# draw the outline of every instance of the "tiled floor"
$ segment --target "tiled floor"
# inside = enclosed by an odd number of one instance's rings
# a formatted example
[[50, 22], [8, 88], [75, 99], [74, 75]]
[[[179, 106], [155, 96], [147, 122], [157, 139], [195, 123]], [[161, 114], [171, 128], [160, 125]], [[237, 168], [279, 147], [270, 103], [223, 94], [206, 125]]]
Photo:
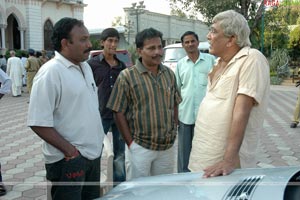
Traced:
[[[46, 184], [45, 177], [44, 162], [41, 150], [41, 139], [32, 132], [26, 125], [27, 110], [29, 97], [27, 93], [23, 93], [22, 97], [13, 97], [9, 94], [0, 100], [0, 160], [2, 167], [2, 173], [5, 184], [8, 190], [8, 194], [0, 198], [2, 200], [10, 200], [14, 199], [31, 200], [46, 199]], [[262, 142], [259, 151], [259, 160], [258, 167], [270, 167], [292, 165], [300, 165], [300, 127], [293, 129], [289, 127], [294, 107], [296, 102], [297, 88], [291, 86], [287, 87], [277, 86], [272, 86], [270, 102], [266, 120], [264, 126], [264, 133], [262, 137]]]

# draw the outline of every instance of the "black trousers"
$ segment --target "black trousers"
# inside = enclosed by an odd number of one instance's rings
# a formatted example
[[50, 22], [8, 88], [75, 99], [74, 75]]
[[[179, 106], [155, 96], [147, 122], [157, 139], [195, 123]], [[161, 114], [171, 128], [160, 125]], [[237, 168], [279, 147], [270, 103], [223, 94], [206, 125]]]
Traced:
[[100, 157], [94, 160], [89, 160], [80, 155], [75, 158], [68, 161], [63, 159], [55, 163], [50, 164], [46, 164], [46, 178], [52, 182], [51, 195], [53, 200], [60, 200], [64, 199], [68, 200], [85, 200], [94, 199], [100, 197]]

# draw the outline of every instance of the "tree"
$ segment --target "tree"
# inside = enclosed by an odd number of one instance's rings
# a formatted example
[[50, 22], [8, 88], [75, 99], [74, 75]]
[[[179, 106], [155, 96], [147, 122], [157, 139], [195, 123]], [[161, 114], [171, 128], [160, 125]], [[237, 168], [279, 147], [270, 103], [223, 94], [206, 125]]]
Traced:
[[260, 24], [263, 12], [264, 5], [263, 0], [218, 0], [214, 1], [208, 0], [170, 0], [170, 5], [183, 4], [182, 9], [190, 12], [193, 11], [200, 13], [204, 17], [204, 22], [210, 25], [214, 16], [220, 12], [231, 9], [235, 10], [240, 13], [245, 17], [249, 24], [251, 32], [251, 38], [252, 46], [259, 49], [260, 44], [259, 39], [260, 41]]
[[182, 9], [181, 10], [182, 5], [177, 4], [173, 3], [170, 3], [171, 13], [169, 14], [176, 16], [181, 17], [179, 18], [192, 19], [197, 19], [197, 12], [196, 14], [195, 10], [190, 10], [189, 9], [188, 14]]
[[[296, 26], [290, 33], [289, 49], [290, 49], [292, 59], [294, 60], [298, 60], [299, 62], [300, 58], [299, 60], [300, 50], [300, 24]], [[299, 20], [300, 22], [300, 17]]]
[[265, 20], [264, 41], [264, 46], [265, 52], [264, 50], [265, 55], [270, 56], [271, 56], [273, 49], [286, 49], [287, 47], [288, 42], [289, 38], [289, 34], [288, 25], [286, 21], [286, 7], [283, 5], [279, 5], [278, 7], [274, 7], [270, 9], [265, 12]]
[[[252, 19], [256, 21], [257, 21], [260, 20], [262, 15], [263, 7], [263, 1], [261, 1], [258, 5], [258, 1], [250, 0], [219, 0], [215, 1], [207, 0], [169, 0], [171, 5], [172, 6], [173, 6], [179, 3], [183, 5], [183, 9], [187, 11], [189, 11], [193, 10], [199, 12], [203, 15], [204, 19], [204, 21], [210, 24], [211, 24], [213, 17], [218, 13], [227, 10], [232, 9], [237, 11], [244, 15], [247, 20], [251, 20]], [[255, 24], [256, 25], [258, 22], [255, 23]]]
[[112, 25], [113, 27], [118, 26], [123, 26], [122, 19], [122, 17], [120, 16], [116, 16], [118, 17], [115, 17], [112, 23]]
[[100, 41], [97, 39], [91, 38], [90, 40], [92, 44], [92, 49], [95, 50], [102, 49], [100, 45]]

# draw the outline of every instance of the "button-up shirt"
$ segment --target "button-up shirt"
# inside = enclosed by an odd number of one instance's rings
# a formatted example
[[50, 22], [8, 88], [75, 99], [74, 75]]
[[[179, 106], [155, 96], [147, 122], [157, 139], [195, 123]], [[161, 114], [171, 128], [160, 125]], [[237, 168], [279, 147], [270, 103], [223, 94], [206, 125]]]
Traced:
[[208, 80], [208, 74], [212, 68], [215, 62], [215, 57], [209, 54], [205, 53], [201, 53], [195, 63], [187, 56], [181, 59], [177, 64], [176, 70], [175, 72], [177, 85], [183, 100], [179, 105], [179, 119], [182, 123], [191, 125], [194, 124], [198, 113], [199, 106], [202, 100], [206, 93], [206, 89]]
[[117, 59], [119, 64], [116, 66], [111, 67], [107, 62], [102, 54], [99, 55], [87, 61], [91, 67], [93, 72], [94, 80], [95, 78], [96, 85], [98, 88], [98, 93], [99, 109], [102, 119], [113, 119], [113, 112], [108, 108], [106, 106], [107, 103], [115, 83], [118, 76], [121, 71], [126, 68], [126, 65], [115, 56], [116, 61]]
[[132, 137], [136, 143], [148, 149], [155, 150], [165, 150], [173, 146], [177, 134], [176, 125], [174, 122], [174, 107], [180, 103], [181, 98], [176, 85], [176, 79], [172, 70], [160, 64], [158, 74], [154, 75], [144, 67], [138, 59], [136, 65], [121, 72], [117, 80], [108, 103], [107, 106], [117, 112], [124, 112], [128, 122]]
[[230, 134], [234, 107], [237, 95], [242, 94], [253, 98], [256, 103], [251, 110], [249, 118], [240, 150], [239, 155], [242, 168], [249, 167], [256, 167], [255, 157], [257, 152], [260, 137], [263, 132], [263, 124], [268, 102], [270, 86], [269, 65], [266, 59], [258, 50], [244, 47], [232, 58], [226, 67], [226, 69], [216, 81], [212, 82], [209, 77], [208, 90], [200, 106], [199, 111], [195, 125], [195, 129], [189, 163], [189, 169], [192, 171], [199, 171], [222, 160], [226, 149], [228, 135]]

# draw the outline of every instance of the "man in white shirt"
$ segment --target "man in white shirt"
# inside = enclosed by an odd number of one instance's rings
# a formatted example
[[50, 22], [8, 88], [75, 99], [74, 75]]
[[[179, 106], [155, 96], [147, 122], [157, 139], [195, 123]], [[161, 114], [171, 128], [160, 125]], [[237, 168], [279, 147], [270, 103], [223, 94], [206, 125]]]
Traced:
[[98, 101], [97, 92], [92, 72], [90, 66], [84, 61], [87, 60], [92, 45], [91, 44], [88, 31], [82, 21], [72, 18], [63, 18], [58, 21], [54, 27], [52, 39], [55, 50], [55, 57], [43, 65], [35, 76], [31, 92], [27, 123], [36, 134], [44, 140], [43, 149], [46, 165], [46, 178], [52, 182], [51, 195], [53, 200], [70, 199], [94, 199], [100, 197], [100, 156], [102, 149], [104, 134], [100, 115], [98, 109]]
[[20, 97], [21, 95], [21, 91], [23, 83], [22, 84], [23, 72], [23, 67], [20, 58], [16, 57], [15, 55], [15, 51], [11, 50], [10, 53], [11, 57], [9, 59], [8, 57], [7, 66], [7, 73], [10, 77], [12, 81], [12, 93], [13, 97]]

